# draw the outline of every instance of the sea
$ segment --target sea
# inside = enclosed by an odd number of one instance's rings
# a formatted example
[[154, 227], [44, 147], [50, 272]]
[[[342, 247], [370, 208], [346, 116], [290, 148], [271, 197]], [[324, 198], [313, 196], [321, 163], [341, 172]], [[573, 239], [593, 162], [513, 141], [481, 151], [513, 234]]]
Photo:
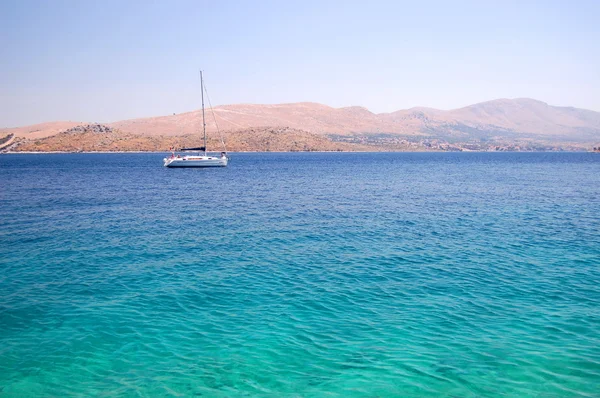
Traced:
[[162, 165], [163, 154], [9, 154], [0, 156], [0, 397], [600, 397], [600, 155], [592, 153], [471, 153], [233, 153], [228, 168], [198, 169], [166, 169]]

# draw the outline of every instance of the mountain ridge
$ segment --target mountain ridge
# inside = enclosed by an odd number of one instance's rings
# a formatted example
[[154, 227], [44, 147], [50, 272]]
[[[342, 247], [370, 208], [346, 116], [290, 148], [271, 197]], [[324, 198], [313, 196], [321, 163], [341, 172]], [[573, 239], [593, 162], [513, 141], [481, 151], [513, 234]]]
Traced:
[[[584, 141], [595, 142], [600, 140], [600, 112], [580, 108], [554, 106], [538, 100], [527, 98], [500, 98], [450, 110], [442, 110], [425, 107], [415, 107], [387, 113], [374, 113], [362, 106], [353, 106], [337, 108], [314, 102], [307, 102], [276, 104], [240, 104], [222, 105], [206, 110], [207, 130], [211, 132], [218, 130], [235, 130], [270, 127], [285, 127], [322, 135], [360, 135], [389, 134], [402, 136], [425, 137], [429, 136], [461, 138], [465, 140], [484, 137], [512, 138], [517, 137], [536, 137], [540, 139], [564, 141]], [[154, 136], [178, 136], [198, 133], [201, 126], [201, 110], [175, 114], [123, 120], [105, 124], [111, 127], [131, 134]], [[47, 122], [31, 126], [0, 129], [0, 134], [13, 134], [17, 137], [31, 139], [48, 137], [80, 124], [75, 122]]]

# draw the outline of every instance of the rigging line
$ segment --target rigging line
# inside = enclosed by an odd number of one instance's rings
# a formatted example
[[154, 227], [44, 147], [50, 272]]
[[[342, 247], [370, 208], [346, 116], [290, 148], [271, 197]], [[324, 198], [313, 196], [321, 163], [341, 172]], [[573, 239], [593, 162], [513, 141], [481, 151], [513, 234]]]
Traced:
[[224, 150], [226, 153], [226, 148], [225, 143], [217, 122], [216, 118], [208, 92], [206, 85], [205, 83], [204, 86], [204, 90], [206, 94], [210, 109], [211, 112], [213, 116], [217, 130], [218, 133]]
[[226, 118], [221, 115], [219, 115], [219, 118], [229, 123], [242, 129], [245, 128], [245, 127], [230, 120]]

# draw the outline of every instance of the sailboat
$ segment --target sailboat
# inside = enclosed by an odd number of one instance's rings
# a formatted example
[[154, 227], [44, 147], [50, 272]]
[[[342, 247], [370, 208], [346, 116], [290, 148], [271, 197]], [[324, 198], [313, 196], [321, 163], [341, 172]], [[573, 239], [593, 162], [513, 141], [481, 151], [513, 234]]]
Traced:
[[175, 155], [174, 151], [172, 152], [170, 157], [164, 158], [164, 166], [169, 168], [182, 167], [226, 167], [229, 159], [226, 152], [221, 152], [220, 156], [212, 156], [207, 153], [207, 140], [204, 103], [204, 88], [202, 71], [200, 71], [201, 85], [202, 109], [202, 120], [204, 140], [204, 144], [202, 147], [192, 148], [183, 148], [179, 151], [186, 152], [198, 152], [198, 155]]

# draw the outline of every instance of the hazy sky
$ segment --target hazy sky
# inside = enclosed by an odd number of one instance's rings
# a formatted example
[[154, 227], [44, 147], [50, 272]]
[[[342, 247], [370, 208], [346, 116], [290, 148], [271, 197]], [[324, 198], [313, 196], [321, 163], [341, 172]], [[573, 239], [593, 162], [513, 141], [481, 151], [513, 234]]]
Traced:
[[191, 111], [200, 107], [198, 68], [202, 68], [213, 105], [239, 103], [318, 102], [337, 107], [361, 104], [376, 113], [421, 106], [449, 109], [497, 98], [531, 97], [556, 105], [570, 105], [600, 111], [600, 1], [507, 0], [449, 1], [325, 1], [257, 1], [46, 0], [0, 0], [0, 128], [58, 120], [102, 122]]

